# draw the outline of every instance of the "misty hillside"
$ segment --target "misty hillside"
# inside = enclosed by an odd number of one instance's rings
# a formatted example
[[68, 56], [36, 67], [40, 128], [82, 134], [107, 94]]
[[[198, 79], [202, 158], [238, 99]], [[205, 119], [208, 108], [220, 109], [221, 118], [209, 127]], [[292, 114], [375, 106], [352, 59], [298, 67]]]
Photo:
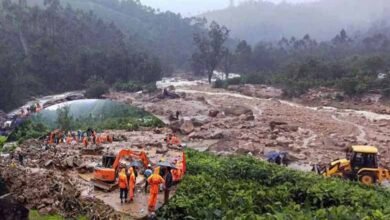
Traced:
[[355, 34], [368, 30], [372, 25], [385, 20], [385, 16], [390, 14], [390, 1], [386, 0], [324, 0], [317, 2], [301, 4], [290, 4], [286, 3], [276, 4], [259, 0], [243, 3], [236, 7], [213, 11], [203, 14], [209, 21], [214, 20], [225, 25], [232, 30], [231, 35], [237, 38], [244, 39], [252, 43], [256, 43], [259, 41], [270, 41], [279, 40], [283, 37], [301, 37], [307, 34], [316, 39], [321, 40], [328, 40], [335, 36], [341, 29], [345, 29], [347, 32]]
[[[113, 22], [128, 38], [132, 44], [141, 49], [157, 55], [162, 62], [164, 70], [168, 71], [172, 71], [176, 68], [184, 68], [188, 67], [189, 59], [193, 50], [192, 39], [193, 34], [200, 29], [191, 18], [183, 18], [179, 15], [171, 12], [160, 12], [152, 8], [142, 5], [139, 1], [129, 0], [59, 0], [64, 7], [68, 5], [75, 9], [80, 9], [87, 12], [91, 11], [100, 18], [109, 23]], [[27, 4], [34, 5], [43, 5], [44, 0], [29, 0]]]

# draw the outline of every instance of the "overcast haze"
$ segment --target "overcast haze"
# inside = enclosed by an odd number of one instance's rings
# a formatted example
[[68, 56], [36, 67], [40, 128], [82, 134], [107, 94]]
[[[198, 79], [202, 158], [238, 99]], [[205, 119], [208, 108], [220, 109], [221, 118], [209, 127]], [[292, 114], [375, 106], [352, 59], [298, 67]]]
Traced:
[[[167, 11], [167, 10], [175, 12], [180, 13], [185, 16], [190, 16], [199, 14], [205, 12], [209, 10], [226, 8], [229, 4], [229, 0], [140, 0], [143, 4], [159, 9], [163, 11]], [[294, 3], [311, 2], [317, 0], [284, 0], [286, 2]], [[275, 3], [281, 3], [283, 0], [267, 0]], [[236, 4], [247, 0], [235, 0]]]

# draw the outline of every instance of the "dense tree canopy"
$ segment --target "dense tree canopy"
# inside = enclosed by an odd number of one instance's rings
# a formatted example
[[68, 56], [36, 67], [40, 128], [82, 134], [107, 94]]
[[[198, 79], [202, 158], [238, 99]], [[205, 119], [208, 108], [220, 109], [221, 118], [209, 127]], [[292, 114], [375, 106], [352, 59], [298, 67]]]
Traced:
[[[358, 95], [371, 90], [382, 91], [386, 96], [390, 87], [390, 36], [386, 30], [382, 28], [382, 32], [363, 34], [357, 37], [350, 37], [346, 31], [342, 30], [334, 38], [329, 41], [319, 42], [307, 35], [300, 39], [293, 37], [289, 39], [283, 38], [276, 43], [260, 42], [256, 46], [252, 47], [243, 41], [238, 44], [233, 55], [232, 64], [232, 71], [242, 73], [247, 77], [259, 76], [263, 80], [258, 83], [269, 83], [281, 86], [285, 89], [287, 95], [294, 96], [302, 94], [309, 88], [323, 86], [337, 87], [344, 90], [348, 95]], [[377, 75], [381, 73], [385, 76], [381, 78]], [[222, 71], [224, 66], [219, 66]], [[248, 80], [248, 82], [253, 82], [253, 80]]]
[[113, 23], [107, 24], [90, 12], [77, 11], [68, 6], [63, 8], [58, 0], [47, 0], [43, 2], [44, 7], [27, 7], [25, 1], [14, 3], [10, 0], [5, 0], [1, 2], [0, 13], [0, 109], [7, 110], [16, 106], [29, 97], [38, 94], [59, 92], [84, 88], [85, 84], [90, 77], [99, 78], [109, 85], [118, 81], [141, 81], [147, 83], [157, 80], [161, 77], [162, 72], [159, 61], [154, 57], [142, 52], [142, 48], [129, 44], [125, 35]]

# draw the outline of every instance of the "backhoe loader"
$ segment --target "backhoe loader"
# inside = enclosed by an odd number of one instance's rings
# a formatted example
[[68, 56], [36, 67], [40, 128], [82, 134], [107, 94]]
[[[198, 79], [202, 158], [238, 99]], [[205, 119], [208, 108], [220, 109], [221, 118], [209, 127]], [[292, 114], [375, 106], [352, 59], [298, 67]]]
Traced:
[[117, 177], [118, 175], [120, 162], [123, 157], [130, 157], [133, 159], [142, 161], [143, 167], [147, 167], [150, 162], [145, 152], [134, 152], [128, 149], [122, 149], [116, 157], [107, 155], [103, 156], [102, 162], [103, 167], [99, 167], [95, 168], [92, 181], [95, 187], [108, 191], [113, 190], [117, 185]]
[[329, 177], [339, 177], [352, 180], [357, 180], [366, 185], [380, 184], [384, 181], [390, 179], [390, 171], [386, 169], [379, 166], [378, 151], [377, 147], [369, 146], [353, 146], [350, 148], [348, 148], [346, 155], [346, 159], [338, 159], [332, 162], [328, 165], [323, 167], [316, 165], [313, 166], [313, 171], [324, 176]]

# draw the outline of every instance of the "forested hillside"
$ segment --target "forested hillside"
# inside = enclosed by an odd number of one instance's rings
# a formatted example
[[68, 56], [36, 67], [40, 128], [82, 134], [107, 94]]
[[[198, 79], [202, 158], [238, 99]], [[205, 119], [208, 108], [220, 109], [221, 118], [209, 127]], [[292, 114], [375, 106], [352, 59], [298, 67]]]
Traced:
[[294, 36], [299, 38], [307, 34], [318, 40], [329, 40], [343, 28], [352, 35], [367, 31], [375, 22], [388, 21], [390, 10], [390, 1], [386, 0], [323, 0], [310, 3], [296, 4], [283, 3], [279, 4], [270, 3], [269, 1], [256, 0], [254, 1], [248, 1], [236, 7], [232, 7], [225, 9], [210, 12], [200, 16], [205, 16], [209, 21], [214, 20], [221, 24], [225, 25], [232, 30], [232, 36], [238, 38], [247, 40], [250, 43], [256, 43], [262, 40], [269, 41], [273, 41], [278, 40], [283, 37], [289, 38]]
[[44, 7], [28, 7], [25, 0], [14, 3], [9, 0], [1, 1], [0, 17], [0, 109], [9, 110], [31, 96], [39, 94], [57, 93], [64, 91], [84, 88], [87, 82], [91, 85], [95, 83], [110, 85], [118, 81], [141, 81], [145, 83], [153, 82], [161, 77], [162, 72], [157, 58], [142, 52], [142, 48], [130, 44], [127, 36], [113, 24], [105, 23], [92, 13], [61, 6], [57, 0], [45, 1]]
[[[241, 41], [236, 48], [233, 48], [229, 55], [228, 63], [220, 63], [220, 69], [225, 70], [225, 66], [229, 66], [231, 71], [244, 73], [240, 82], [237, 78], [227, 83], [232, 84], [244, 83], [261, 84], [271, 84], [279, 86], [283, 88], [286, 96], [298, 96], [304, 93], [311, 88], [317, 88], [322, 86], [338, 88], [345, 91], [347, 95], [354, 96], [363, 94], [369, 91], [381, 92], [385, 97], [390, 97], [390, 59], [389, 55], [390, 49], [390, 37], [388, 29], [381, 28], [375, 31], [375, 33], [363, 35], [356, 38], [351, 37], [345, 30], [342, 30], [329, 41], [319, 41], [306, 34], [303, 38], [282, 38], [277, 43], [261, 42], [253, 46], [245, 41]], [[220, 84], [217, 86], [225, 86]]]
[[[91, 11], [100, 18], [109, 23], [113, 22], [125, 35], [126, 41], [136, 49], [154, 54], [160, 59], [164, 71], [169, 73], [177, 69], [188, 69], [191, 54], [194, 49], [192, 41], [193, 34], [201, 29], [203, 24], [201, 20], [190, 18], [182, 18], [181, 15], [170, 12], [161, 12], [152, 8], [142, 5], [140, 1], [134, 0], [59, 0], [63, 6], [69, 5], [73, 8], [83, 10], [87, 12]], [[31, 0], [27, 1], [30, 5], [43, 5], [44, 0]]]

